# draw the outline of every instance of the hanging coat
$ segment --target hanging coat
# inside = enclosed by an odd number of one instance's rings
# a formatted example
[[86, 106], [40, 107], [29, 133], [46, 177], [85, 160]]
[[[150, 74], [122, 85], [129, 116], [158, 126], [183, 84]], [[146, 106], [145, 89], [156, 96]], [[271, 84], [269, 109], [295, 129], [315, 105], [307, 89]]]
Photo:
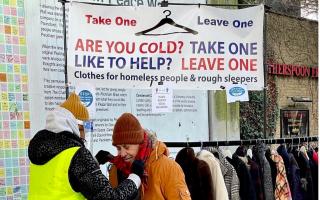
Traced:
[[272, 183], [271, 170], [270, 165], [265, 156], [265, 145], [262, 143], [255, 145], [252, 150], [253, 150], [253, 160], [259, 165], [260, 169], [260, 173], [262, 177], [262, 183], [264, 190], [264, 194], [265, 200], [272, 200], [274, 199], [273, 190], [274, 192], [273, 188], [274, 188]]
[[232, 165], [232, 164], [227, 161], [226, 158], [220, 149], [217, 150], [219, 156], [220, 166], [224, 180], [228, 193], [229, 199], [232, 200], [240, 200], [240, 194], [239, 196], [240, 189], [240, 185], [238, 176], [236, 171]]
[[284, 162], [281, 156], [277, 154], [271, 154], [271, 158], [275, 163], [277, 168], [277, 172], [275, 190], [275, 194], [274, 192], [275, 198], [277, 200], [290, 200], [292, 199], [289, 185], [287, 178], [286, 171], [285, 167]]
[[256, 199], [259, 200], [264, 200], [263, 190], [261, 181], [261, 177], [259, 168], [258, 164], [257, 164], [248, 156], [247, 155], [248, 161], [249, 166], [250, 164], [250, 173], [252, 181], [253, 184], [255, 189], [256, 195]]
[[273, 187], [277, 184], [276, 183], [277, 169], [275, 162], [271, 159], [271, 151], [269, 147], [266, 151], [265, 156], [270, 166], [271, 172], [272, 183]]
[[[292, 153], [290, 153], [288, 154], [289, 158], [289, 167], [290, 173], [287, 173], [290, 175], [287, 175], [291, 191], [292, 199], [295, 200], [303, 200], [303, 196], [302, 191], [300, 180], [300, 169]], [[290, 176], [290, 180], [289, 178]]]
[[221, 171], [219, 161], [215, 158], [213, 154], [206, 150], [203, 150], [199, 152], [198, 151], [197, 158], [204, 161], [209, 165], [212, 177], [213, 192], [214, 200], [228, 200], [228, 195], [226, 187]]
[[239, 178], [240, 184], [240, 197], [241, 199], [250, 200], [254, 200], [256, 199], [256, 195], [252, 181], [251, 176], [247, 167], [243, 160], [239, 158], [239, 157], [235, 152], [232, 157], [232, 163], [231, 163], [234, 167], [236, 171]]
[[302, 187], [303, 199], [310, 200], [314, 200], [313, 183], [311, 172], [310, 164], [308, 159], [305, 154], [300, 151], [294, 151], [294, 156], [299, 166], [300, 170], [301, 185]]
[[318, 153], [317, 152], [313, 150], [312, 158], [313, 160], [316, 164], [318, 167]]
[[189, 191], [190, 191], [192, 200], [213, 200], [213, 191], [212, 178], [209, 166], [208, 165], [205, 161], [200, 160], [195, 157], [194, 149], [187, 147], [179, 151], [176, 157], [176, 161], [181, 167], [184, 172], [186, 181]]
[[283, 158], [281, 159], [283, 159], [287, 174], [289, 171], [289, 158], [288, 153], [286, 149], [285, 145], [281, 144], [277, 149], [278, 154]]
[[312, 158], [315, 152], [314, 150], [309, 150], [308, 153], [309, 159], [310, 157], [309, 161], [312, 177], [313, 181], [313, 185], [314, 199], [318, 199], [318, 165]]

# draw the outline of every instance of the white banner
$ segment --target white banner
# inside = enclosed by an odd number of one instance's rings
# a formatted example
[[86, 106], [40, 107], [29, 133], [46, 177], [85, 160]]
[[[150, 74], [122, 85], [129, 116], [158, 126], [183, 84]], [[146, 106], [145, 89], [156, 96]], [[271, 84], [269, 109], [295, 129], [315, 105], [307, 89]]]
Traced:
[[68, 79], [73, 86], [80, 82], [88, 82], [105, 87], [134, 88], [147, 89], [157, 82], [166, 82], [172, 84], [174, 89], [220, 90], [220, 86], [232, 83], [246, 84], [249, 90], [262, 90], [264, 85], [263, 66], [263, 19], [264, 9], [263, 5], [239, 10], [232, 10], [203, 6], [175, 6], [150, 8], [146, 7], [114, 7], [91, 5], [72, 2], [70, 7], [69, 22], [68, 69]]

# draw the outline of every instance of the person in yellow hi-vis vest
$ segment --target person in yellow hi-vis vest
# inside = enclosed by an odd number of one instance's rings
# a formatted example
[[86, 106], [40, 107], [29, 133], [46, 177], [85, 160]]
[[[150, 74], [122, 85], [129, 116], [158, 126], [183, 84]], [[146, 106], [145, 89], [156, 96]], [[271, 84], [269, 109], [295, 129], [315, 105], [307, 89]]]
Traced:
[[136, 195], [141, 184], [140, 176], [143, 174], [143, 167], [133, 165], [131, 173], [127, 179], [116, 188], [112, 188], [109, 181], [102, 173], [96, 160], [85, 146], [84, 141], [85, 135], [83, 127], [83, 121], [89, 120], [89, 116], [87, 108], [82, 104], [78, 95], [71, 93], [67, 100], [55, 109], [49, 112], [46, 118], [46, 126], [44, 130], [37, 132], [30, 142], [28, 149], [28, 154], [30, 161], [30, 178], [28, 199], [33, 200], [47, 200], [54, 199], [58, 200], [69, 199], [89, 199], [98, 200], [102, 199], [123, 200], [131, 199]]

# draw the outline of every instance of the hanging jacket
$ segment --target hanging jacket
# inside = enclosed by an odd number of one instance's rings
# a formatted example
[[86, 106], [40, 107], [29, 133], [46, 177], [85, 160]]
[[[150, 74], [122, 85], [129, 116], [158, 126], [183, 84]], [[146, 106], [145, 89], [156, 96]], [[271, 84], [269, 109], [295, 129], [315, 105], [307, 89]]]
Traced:
[[287, 173], [289, 170], [289, 158], [288, 153], [284, 144], [281, 144], [277, 149], [278, 154], [282, 157], [285, 167]]
[[309, 158], [309, 163], [311, 171], [311, 173], [313, 181], [313, 185], [314, 199], [318, 199], [318, 166], [316, 162], [312, 158], [314, 154], [314, 150], [309, 150], [308, 153], [308, 155], [310, 159]]
[[[83, 195], [86, 199], [99, 200], [114, 199], [121, 200], [129, 199], [137, 193], [137, 187], [133, 180], [126, 179], [115, 191], [111, 186], [107, 178], [101, 172], [98, 164], [89, 151], [85, 147], [81, 139], [76, 133], [72, 132], [77, 126], [77, 122], [73, 115], [70, 112], [63, 108], [58, 108], [48, 114], [46, 128], [52, 130], [40, 130], [31, 140], [28, 149], [28, 155], [31, 162], [31, 169], [33, 170], [30, 175], [30, 180], [33, 180], [30, 184], [31, 193], [35, 194], [38, 192], [33, 189], [38, 190], [45, 189], [58, 196], [61, 191], [56, 187], [44, 184], [51, 180], [47, 177], [52, 177], [52, 181], [56, 180], [57, 176], [64, 176], [62, 181], [54, 184], [63, 184], [58, 187], [71, 188], [68, 192], [68, 196], [72, 191], [76, 197], [76, 195], [80, 196]], [[59, 163], [59, 159], [56, 159], [61, 156], [66, 161], [64, 166], [59, 166], [55, 169], [59, 171], [54, 171], [52, 166], [50, 168], [51, 163]], [[76, 151], [66, 155], [63, 154], [76, 146]], [[41, 176], [47, 176], [42, 183]], [[51, 172], [55, 174], [48, 174], [48, 172]], [[48, 171], [43, 170], [46, 167]], [[67, 162], [67, 158], [71, 162]]]
[[194, 149], [187, 147], [179, 151], [176, 157], [176, 162], [180, 165], [184, 172], [186, 181], [189, 191], [190, 191], [192, 200], [213, 200], [213, 194], [212, 187], [213, 189], [212, 182], [212, 178], [209, 166], [208, 165], [205, 161], [200, 160], [195, 157]]
[[232, 165], [232, 164], [227, 161], [226, 158], [220, 149], [217, 150], [219, 156], [220, 166], [224, 180], [228, 193], [229, 199], [232, 200], [240, 200], [240, 194], [239, 196], [240, 189], [240, 185], [238, 176], [236, 171]]
[[303, 200], [303, 196], [302, 191], [300, 180], [300, 170], [298, 165], [292, 153], [288, 153], [289, 159], [290, 180], [288, 176], [288, 179], [291, 191], [292, 199], [295, 200]]
[[292, 199], [289, 185], [287, 178], [286, 171], [285, 167], [284, 162], [281, 156], [277, 154], [271, 154], [271, 158], [275, 163], [277, 168], [277, 172], [275, 190], [275, 194], [274, 192], [275, 198], [277, 200], [290, 200]]
[[255, 189], [256, 195], [256, 199], [259, 200], [263, 200], [264, 198], [262, 185], [261, 181], [261, 177], [259, 167], [249, 156], [247, 156], [248, 160], [248, 164], [250, 165], [250, 173], [252, 181], [253, 184]]
[[260, 169], [260, 173], [262, 177], [262, 183], [264, 191], [264, 194], [265, 200], [273, 200], [274, 198], [274, 191], [272, 181], [270, 164], [269, 163], [265, 156], [265, 145], [262, 143], [255, 145], [252, 150], [253, 152], [253, 160], [259, 165]]
[[210, 168], [211, 173], [212, 177], [213, 192], [214, 200], [228, 200], [228, 194], [221, 171], [219, 161], [215, 158], [213, 154], [206, 150], [201, 150], [201, 151], [197, 153], [197, 158], [206, 162]]
[[239, 178], [240, 184], [240, 197], [241, 199], [252, 200], [256, 200], [256, 194], [254, 186], [252, 182], [251, 176], [246, 164], [235, 152], [232, 157], [232, 164], [234, 167], [236, 171]]
[[310, 200], [314, 200], [313, 182], [309, 160], [305, 154], [300, 151], [294, 151], [294, 156], [299, 166], [300, 170], [301, 185], [302, 187], [303, 199]]
[[[190, 193], [188, 189], [183, 171], [178, 163], [168, 157], [168, 150], [164, 143], [158, 141], [154, 141], [153, 149], [150, 155], [145, 164], [145, 169], [148, 175], [147, 180], [147, 188], [142, 188], [141, 195], [141, 199], [144, 200], [191, 200]], [[118, 177], [117, 170], [112, 169], [110, 172], [109, 177], [111, 182], [122, 182], [113, 180]]]
[[268, 148], [265, 153], [265, 156], [270, 166], [271, 171], [272, 185], [274, 186], [276, 185], [277, 169], [276, 164], [271, 158], [271, 150], [272, 149]]
[[318, 167], [318, 153], [317, 152], [313, 150], [312, 158], [313, 160], [316, 164]]

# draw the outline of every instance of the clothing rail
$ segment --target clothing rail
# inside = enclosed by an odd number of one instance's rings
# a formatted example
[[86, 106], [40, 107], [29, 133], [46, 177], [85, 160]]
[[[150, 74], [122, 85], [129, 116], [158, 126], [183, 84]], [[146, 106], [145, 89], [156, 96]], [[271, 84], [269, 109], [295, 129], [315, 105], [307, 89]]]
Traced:
[[258, 143], [273, 144], [278, 144], [287, 143], [298, 144], [302, 142], [313, 142], [318, 141], [318, 136], [311, 136], [307, 137], [303, 137], [285, 138], [265, 139], [260, 139], [240, 140], [223, 141], [219, 141], [191, 142], [165, 142], [166, 146], [169, 147], [199, 147], [218, 146], [227, 146], [248, 145], [254, 145]]

